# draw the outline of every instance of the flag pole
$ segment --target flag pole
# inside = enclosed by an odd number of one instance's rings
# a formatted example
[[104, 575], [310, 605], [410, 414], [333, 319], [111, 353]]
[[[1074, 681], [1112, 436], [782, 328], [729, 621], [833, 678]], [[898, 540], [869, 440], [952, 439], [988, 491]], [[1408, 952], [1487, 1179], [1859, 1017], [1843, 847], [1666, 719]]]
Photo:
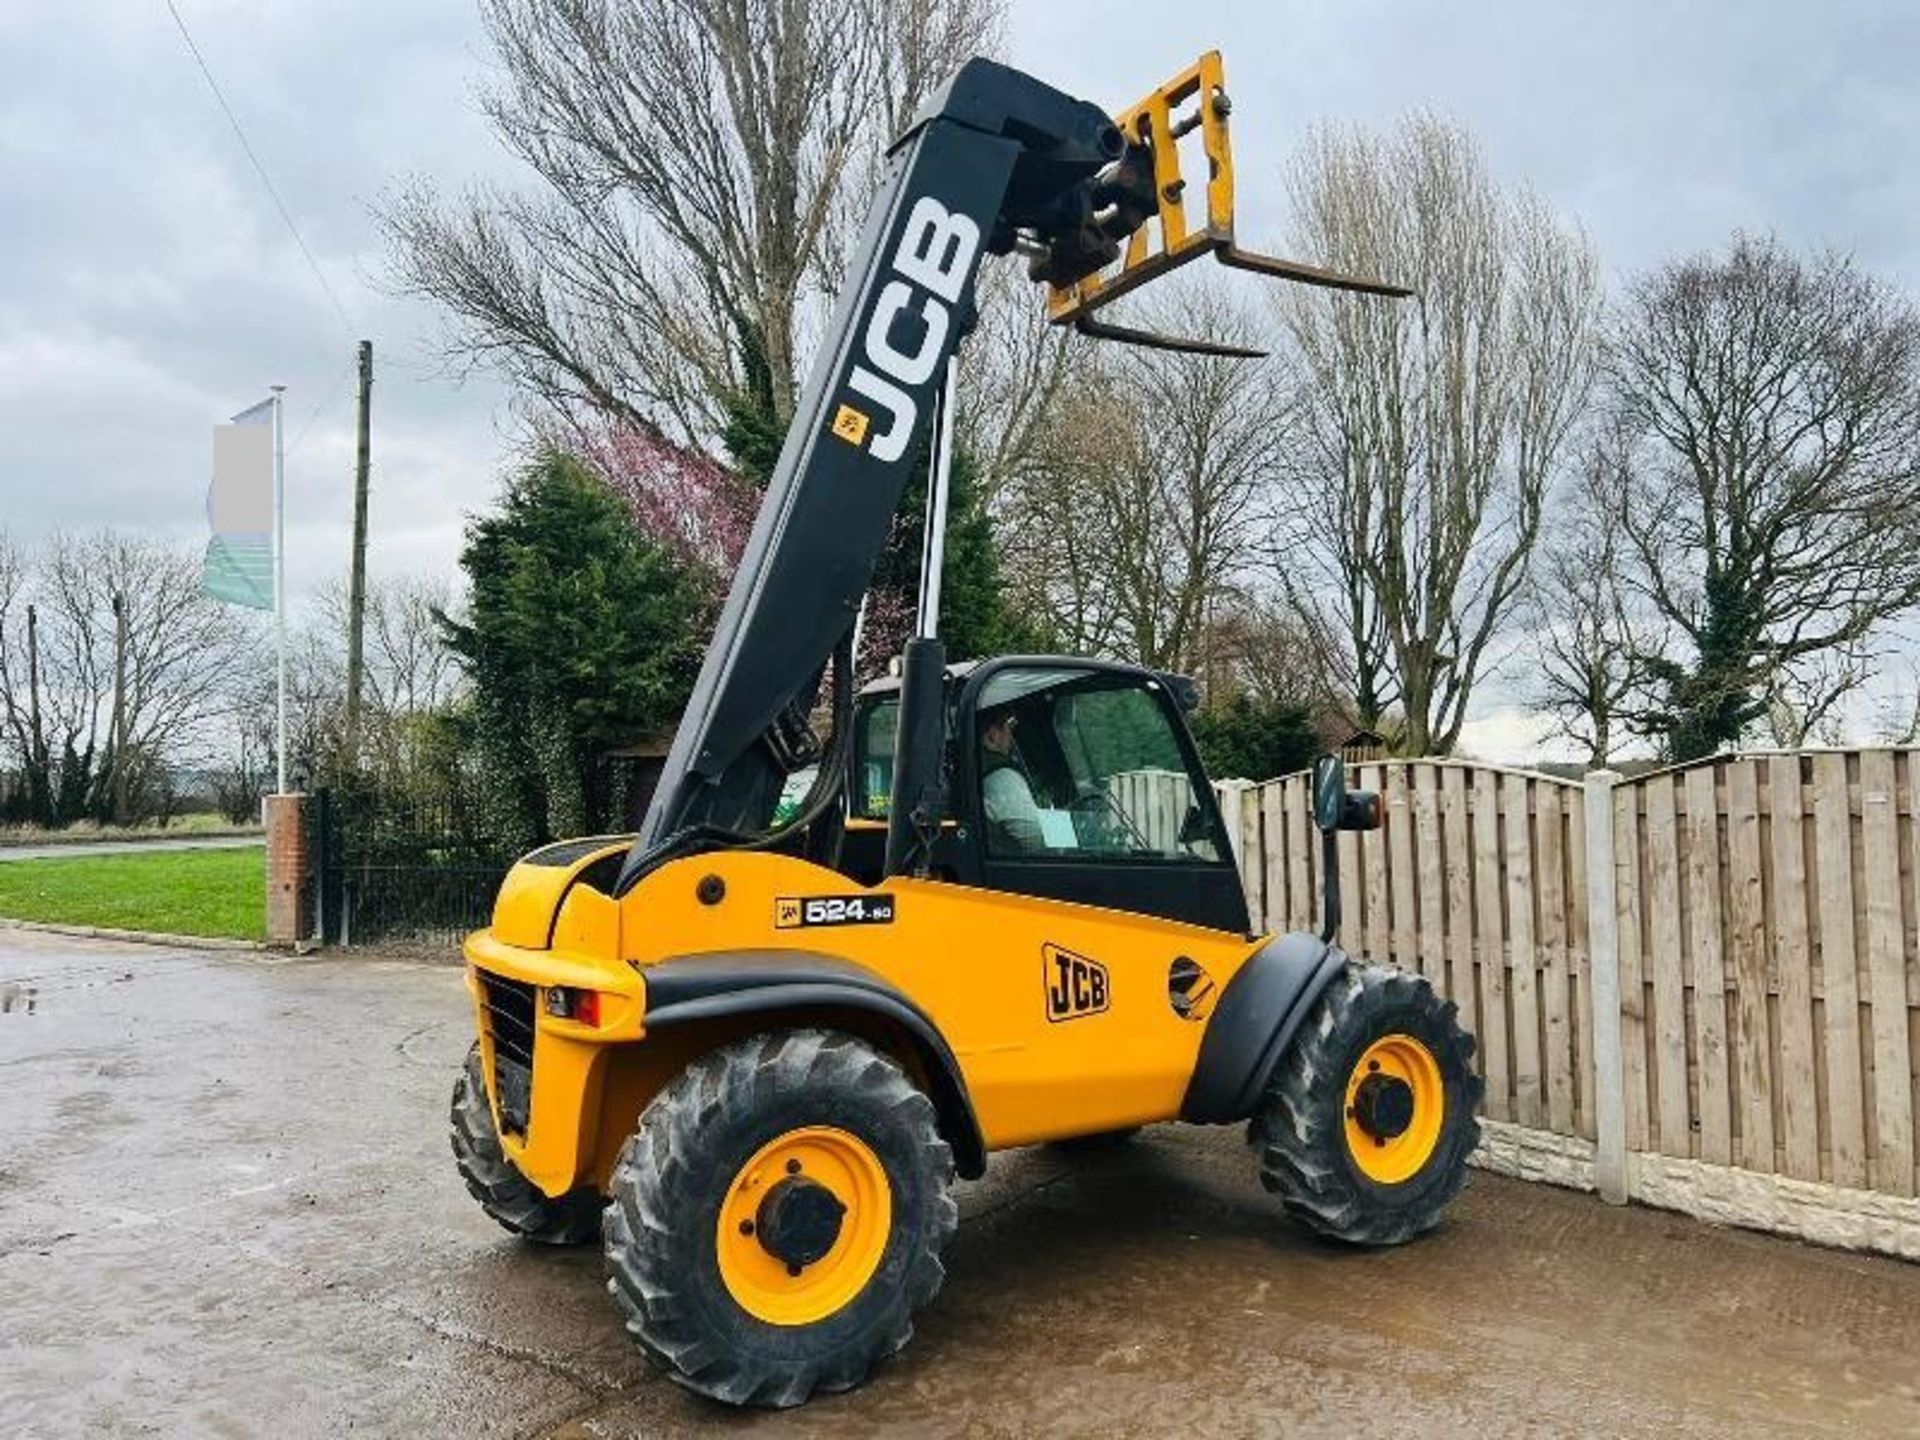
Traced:
[[285, 576], [283, 385], [272, 385], [274, 539], [275, 635], [277, 657], [276, 774], [276, 793], [287, 794], [286, 734], [287, 730], [287, 681]]

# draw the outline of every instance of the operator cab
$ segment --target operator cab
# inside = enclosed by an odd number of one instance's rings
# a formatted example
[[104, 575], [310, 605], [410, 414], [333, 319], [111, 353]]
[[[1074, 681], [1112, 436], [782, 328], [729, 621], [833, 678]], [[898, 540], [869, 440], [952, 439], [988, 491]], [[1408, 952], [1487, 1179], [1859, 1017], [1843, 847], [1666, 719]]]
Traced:
[[[1213, 794], [1181, 713], [1191, 682], [1128, 665], [1064, 657], [1011, 657], [949, 667], [945, 676], [947, 808], [929, 873], [961, 884], [1143, 913], [1239, 933], [1249, 928], [1243, 891]], [[855, 720], [846, 830], [838, 868], [868, 884], [882, 875], [899, 703], [899, 681], [886, 678], [862, 690]]]

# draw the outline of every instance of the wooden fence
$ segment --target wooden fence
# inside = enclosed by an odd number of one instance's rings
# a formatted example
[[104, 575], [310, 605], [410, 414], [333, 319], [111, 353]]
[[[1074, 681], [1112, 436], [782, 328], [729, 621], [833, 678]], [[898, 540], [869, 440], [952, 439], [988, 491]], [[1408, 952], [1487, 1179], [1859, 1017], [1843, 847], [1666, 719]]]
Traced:
[[[1724, 757], [1627, 781], [1603, 773], [1580, 782], [1445, 760], [1353, 766], [1353, 783], [1382, 792], [1387, 820], [1380, 831], [1338, 839], [1347, 950], [1426, 975], [1479, 1037], [1488, 1119], [1586, 1144], [1599, 1188], [1621, 1193], [1671, 1160], [1902, 1199], [1916, 1195], [1916, 1114], [1920, 1112], [1920, 751], [1862, 750]], [[1256, 785], [1227, 781], [1220, 788], [1253, 914], [1271, 928], [1310, 928], [1319, 912], [1320, 860], [1305, 774]], [[1920, 1255], [1920, 1227], [1895, 1248]], [[1920, 1224], [1900, 1206], [1892, 1222]]]

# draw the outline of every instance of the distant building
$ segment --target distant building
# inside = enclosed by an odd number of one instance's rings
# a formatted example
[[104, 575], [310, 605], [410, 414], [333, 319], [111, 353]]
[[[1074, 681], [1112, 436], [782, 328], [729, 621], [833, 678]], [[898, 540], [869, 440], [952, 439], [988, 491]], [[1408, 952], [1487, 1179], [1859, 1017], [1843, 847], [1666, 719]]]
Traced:
[[1381, 761], [1390, 757], [1390, 746], [1386, 737], [1377, 731], [1361, 728], [1354, 731], [1336, 747], [1342, 759], [1349, 764], [1369, 763]]

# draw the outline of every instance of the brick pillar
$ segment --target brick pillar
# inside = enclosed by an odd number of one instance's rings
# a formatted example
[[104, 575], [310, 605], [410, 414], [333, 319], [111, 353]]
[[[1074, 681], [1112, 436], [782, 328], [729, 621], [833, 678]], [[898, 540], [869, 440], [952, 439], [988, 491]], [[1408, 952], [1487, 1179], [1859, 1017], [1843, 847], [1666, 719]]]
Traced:
[[302, 793], [268, 795], [264, 801], [266, 837], [266, 940], [269, 945], [290, 946], [308, 939], [312, 930], [307, 882], [308, 862], [306, 814], [307, 797]]

